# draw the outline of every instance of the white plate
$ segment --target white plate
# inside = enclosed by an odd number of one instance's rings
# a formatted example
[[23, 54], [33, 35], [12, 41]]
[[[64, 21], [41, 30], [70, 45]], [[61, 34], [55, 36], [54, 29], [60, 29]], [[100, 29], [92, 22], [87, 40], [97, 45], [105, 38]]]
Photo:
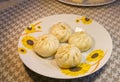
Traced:
[[83, 2], [77, 2], [70, 0], [57, 0], [59, 1], [67, 4], [79, 6], [99, 6], [108, 4], [113, 2], [117, 0], [106, 0], [103, 2], [95, 2], [97, 3], [93, 2], [95, 3], [91, 2], [88, 2], [88, 0], [84, 0]]
[[[48, 77], [62, 79], [68, 79], [82, 77], [93, 73], [100, 69], [107, 62], [111, 55], [112, 49], [112, 42], [111, 38], [109, 34], [102, 25], [98, 24], [97, 22], [90, 19], [87, 21], [86, 22], [85, 17], [77, 15], [69, 14], [62, 14], [58, 15], [55, 15], [46, 17], [32, 23], [32, 31], [31, 28], [27, 29], [27, 28], [25, 29], [20, 37], [18, 45], [18, 49], [19, 55], [25, 65], [32, 70], [37, 73]], [[82, 29], [92, 36], [94, 40], [94, 45], [91, 49], [86, 52], [82, 53], [82, 63], [84, 63], [79, 65], [81, 66], [77, 68], [82, 68], [83, 69], [75, 70], [76, 68], [73, 68], [73, 70], [69, 69], [64, 70], [59, 68], [54, 60], [55, 59], [49, 58], [42, 58], [37, 55], [32, 49], [32, 46], [34, 42], [34, 38], [35, 38], [41, 35], [45, 34], [49, 32], [49, 28], [54, 24], [60, 22], [64, 22], [68, 24], [72, 27], [73, 30], [76, 30], [76, 26], [78, 30]], [[91, 57], [96, 54], [95, 53], [99, 53], [98, 54], [95, 59]], [[94, 51], [96, 51], [91, 56], [89, 54]], [[91, 58], [95, 61], [89, 61], [90, 59]], [[89, 55], [90, 57], [88, 58]], [[103, 51], [103, 55], [102, 53]]]

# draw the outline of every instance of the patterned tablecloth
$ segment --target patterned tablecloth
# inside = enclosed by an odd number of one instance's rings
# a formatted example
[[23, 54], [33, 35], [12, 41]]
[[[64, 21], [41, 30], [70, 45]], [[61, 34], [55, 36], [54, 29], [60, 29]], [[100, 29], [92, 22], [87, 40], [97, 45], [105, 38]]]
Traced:
[[[105, 6], [95, 7], [80, 7], [72, 6], [61, 3], [56, 0], [24, 0], [24, 1], [16, 5], [0, 11], [0, 82], [48, 82], [46, 81], [51, 82], [120, 82], [120, 37], [119, 32], [120, 34], [120, 0], [116, 1], [116, 2]], [[49, 15], [60, 14], [64, 14], [62, 13], [73, 14], [84, 15], [91, 18], [95, 20], [101, 24], [105, 26], [106, 29], [110, 34], [112, 38], [113, 42], [113, 50], [112, 55], [107, 63], [103, 68], [91, 75], [81, 78], [74, 79], [70, 80], [64, 80], [54, 79], [42, 76], [32, 71], [24, 65], [20, 58], [19, 57], [17, 50], [17, 46], [19, 37], [20, 37], [21, 33], [24, 29], [29, 24], [33, 21], [34, 21], [42, 17], [45, 17]], [[102, 44], [105, 45], [105, 43]]]

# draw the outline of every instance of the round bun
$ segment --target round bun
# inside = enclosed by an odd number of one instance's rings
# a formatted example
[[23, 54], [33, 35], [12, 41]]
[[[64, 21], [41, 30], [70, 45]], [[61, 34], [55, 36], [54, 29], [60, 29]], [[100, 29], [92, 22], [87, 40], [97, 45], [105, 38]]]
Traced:
[[60, 42], [66, 42], [69, 38], [72, 33], [72, 31], [69, 25], [68, 25], [64, 23], [60, 22], [56, 24], [55, 24], [51, 27], [50, 32], [51, 33], [55, 36], [57, 37]]
[[63, 44], [65, 45], [62, 45], [59, 47], [55, 56], [55, 59], [58, 66], [62, 68], [71, 68], [77, 66], [81, 61], [81, 53], [79, 49], [73, 45], [67, 44]]
[[68, 41], [69, 44], [72, 44], [79, 48], [80, 50], [80, 51], [84, 52], [82, 51], [86, 51], [91, 48], [93, 44], [93, 40], [92, 39], [87, 33], [82, 31], [83, 32], [76, 32], [70, 36], [69, 40]]
[[58, 40], [54, 35], [50, 34], [45, 34], [47, 35], [44, 35], [38, 38], [35, 43], [33, 48], [35, 52], [39, 55], [43, 57], [47, 57], [51, 56], [55, 54], [59, 46], [59, 44], [60, 44]]

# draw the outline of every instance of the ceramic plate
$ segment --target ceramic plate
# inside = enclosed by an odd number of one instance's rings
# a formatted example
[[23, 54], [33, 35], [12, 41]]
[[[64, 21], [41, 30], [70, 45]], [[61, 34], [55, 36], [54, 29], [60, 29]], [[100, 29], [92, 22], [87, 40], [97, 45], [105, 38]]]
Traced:
[[57, 0], [59, 1], [67, 4], [79, 6], [99, 6], [108, 4], [113, 2], [117, 0], [99, 0], [99, 2], [96, 0]]
[[[106, 61], [107, 62], [111, 55], [112, 49], [112, 41], [110, 36], [106, 29], [95, 21], [84, 16], [75, 15], [71, 14], [59, 14], [61, 15], [56, 15], [50, 16], [43, 18], [39, 19], [39, 20], [34, 22], [27, 27], [25, 29], [22, 33], [20, 37], [18, 45], [18, 49], [19, 55], [24, 64], [29, 68], [35, 72], [42, 75], [53, 78], [64, 79], [69, 79], [81, 77], [91, 74], [95, 72], [105, 65]], [[44, 34], [50, 33], [49, 32], [49, 30], [52, 25], [58, 23], [58, 22], [62, 22], [66, 23], [70, 25], [72, 30], [75, 31], [85, 31], [93, 38], [94, 42], [94, 44], [91, 49], [87, 51], [82, 53], [82, 60], [81, 64], [74, 68], [68, 69], [62, 69], [58, 67], [53, 57], [46, 58], [42, 58], [36, 54], [33, 50], [33, 47], [35, 38], [36, 38]]]

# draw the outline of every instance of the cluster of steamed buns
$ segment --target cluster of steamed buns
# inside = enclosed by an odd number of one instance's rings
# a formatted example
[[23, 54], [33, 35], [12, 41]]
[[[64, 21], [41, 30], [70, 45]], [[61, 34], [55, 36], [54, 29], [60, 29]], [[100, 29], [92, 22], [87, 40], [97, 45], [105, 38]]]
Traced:
[[[43, 35], [38, 38], [37, 39], [35, 42], [34, 47], [33, 47], [35, 52], [39, 55], [43, 57], [47, 57], [55, 55], [55, 60], [58, 66], [62, 68], [71, 68], [77, 66], [81, 61], [82, 57], [81, 52], [82, 52], [86, 51], [92, 47], [93, 42], [91, 37], [85, 32], [74, 32], [73, 34], [71, 27], [68, 25], [64, 23], [60, 22], [58, 23], [53, 25], [50, 29], [50, 33], [48, 34]], [[64, 44], [60, 45], [62, 44], [60, 43], [66, 43]]]

